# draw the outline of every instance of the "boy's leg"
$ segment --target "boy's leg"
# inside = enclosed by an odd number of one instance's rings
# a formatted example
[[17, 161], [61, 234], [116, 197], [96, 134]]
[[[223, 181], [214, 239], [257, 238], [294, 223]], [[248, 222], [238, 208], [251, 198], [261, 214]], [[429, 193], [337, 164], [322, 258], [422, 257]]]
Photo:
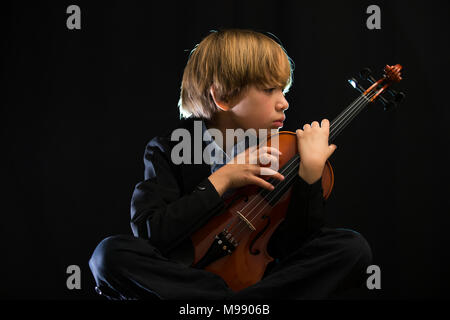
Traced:
[[362, 285], [367, 275], [365, 274], [367, 266], [371, 263], [372, 255], [370, 247], [365, 239], [357, 232], [347, 229], [335, 229], [323, 228], [311, 239], [304, 243], [290, 254], [271, 266], [261, 281], [235, 294], [231, 299], [322, 299], [327, 298], [336, 291]]
[[150, 298], [171, 299], [223, 299], [230, 295], [231, 291], [220, 277], [209, 272], [192, 268], [170, 260], [162, 256], [159, 251], [146, 240], [129, 235], [110, 236], [101, 241], [95, 250], [89, 262], [90, 267], [97, 284], [96, 291], [111, 299], [146, 299]]

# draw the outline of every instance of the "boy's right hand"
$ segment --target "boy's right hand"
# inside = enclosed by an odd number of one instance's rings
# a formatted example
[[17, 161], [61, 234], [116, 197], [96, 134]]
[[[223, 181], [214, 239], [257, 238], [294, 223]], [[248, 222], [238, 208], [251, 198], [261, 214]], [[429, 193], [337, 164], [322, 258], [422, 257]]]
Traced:
[[271, 168], [260, 165], [272, 162], [278, 169], [278, 160], [281, 153], [275, 148], [266, 146], [258, 149], [255, 147], [248, 148], [243, 154], [238, 155], [208, 177], [221, 197], [229, 188], [238, 188], [247, 185], [253, 184], [272, 191], [275, 187], [260, 176], [262, 176], [275, 178], [281, 180], [285, 177]]

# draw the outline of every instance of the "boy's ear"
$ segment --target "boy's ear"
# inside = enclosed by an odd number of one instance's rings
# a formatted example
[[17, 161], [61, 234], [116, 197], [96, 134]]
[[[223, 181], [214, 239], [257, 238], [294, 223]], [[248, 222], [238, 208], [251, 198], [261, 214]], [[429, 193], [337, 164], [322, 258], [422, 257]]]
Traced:
[[216, 99], [216, 97], [213, 86], [211, 86], [210, 89], [210, 93], [214, 101], [214, 102], [218, 108], [224, 111], [226, 111], [230, 110], [230, 108], [229, 104], [224, 101], [219, 101], [221, 100]]

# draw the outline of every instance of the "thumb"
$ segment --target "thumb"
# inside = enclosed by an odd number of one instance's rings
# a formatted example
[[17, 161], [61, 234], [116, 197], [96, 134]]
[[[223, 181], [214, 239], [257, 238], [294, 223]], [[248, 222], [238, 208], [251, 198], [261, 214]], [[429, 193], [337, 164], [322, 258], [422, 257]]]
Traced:
[[331, 156], [337, 148], [338, 147], [334, 144], [330, 144], [329, 147], [329, 156]]

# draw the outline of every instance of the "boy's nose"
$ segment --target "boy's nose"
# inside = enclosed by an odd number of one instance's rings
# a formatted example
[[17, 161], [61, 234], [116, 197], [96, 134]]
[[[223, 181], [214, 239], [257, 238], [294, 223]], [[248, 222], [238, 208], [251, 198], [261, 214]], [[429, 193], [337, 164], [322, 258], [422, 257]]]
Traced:
[[286, 99], [283, 98], [284, 101], [282, 101], [278, 102], [276, 106], [277, 110], [282, 111], [287, 110], [289, 108], [289, 104]]

